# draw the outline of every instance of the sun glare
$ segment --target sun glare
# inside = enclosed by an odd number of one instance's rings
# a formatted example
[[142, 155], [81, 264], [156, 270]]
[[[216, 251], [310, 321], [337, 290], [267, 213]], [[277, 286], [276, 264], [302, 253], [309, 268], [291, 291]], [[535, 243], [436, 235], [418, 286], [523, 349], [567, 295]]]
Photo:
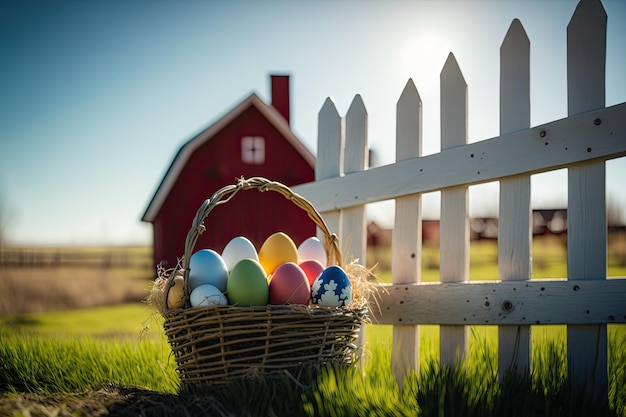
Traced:
[[449, 44], [442, 35], [435, 33], [424, 33], [407, 40], [401, 51], [400, 66], [402, 70], [417, 75], [434, 73], [438, 74], [441, 70], [450, 51]]

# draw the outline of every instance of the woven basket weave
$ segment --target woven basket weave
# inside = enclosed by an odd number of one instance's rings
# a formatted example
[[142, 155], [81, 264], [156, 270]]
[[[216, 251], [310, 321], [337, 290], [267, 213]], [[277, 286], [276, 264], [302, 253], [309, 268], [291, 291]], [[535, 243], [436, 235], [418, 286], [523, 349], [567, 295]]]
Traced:
[[[357, 347], [354, 343], [362, 324], [367, 318], [367, 301], [355, 299], [348, 308], [333, 308], [297, 305], [272, 305], [257, 307], [218, 306], [202, 307], [190, 307], [189, 262], [199, 235], [205, 231], [204, 220], [216, 206], [229, 202], [238, 191], [253, 189], [278, 192], [305, 211], [325, 235], [325, 245], [328, 256], [328, 264], [342, 266], [342, 258], [337, 237], [330, 232], [317, 210], [304, 198], [294, 193], [285, 185], [259, 177], [239, 179], [236, 184], [227, 186], [218, 191], [199, 208], [185, 242], [185, 253], [182, 262], [184, 285], [185, 308], [163, 310], [165, 332], [177, 363], [177, 367], [183, 388], [191, 388], [210, 383], [222, 384], [236, 378], [282, 373], [296, 375], [305, 368], [316, 367], [326, 364], [349, 364], [354, 361]], [[173, 282], [173, 273], [166, 283], [164, 298]]]

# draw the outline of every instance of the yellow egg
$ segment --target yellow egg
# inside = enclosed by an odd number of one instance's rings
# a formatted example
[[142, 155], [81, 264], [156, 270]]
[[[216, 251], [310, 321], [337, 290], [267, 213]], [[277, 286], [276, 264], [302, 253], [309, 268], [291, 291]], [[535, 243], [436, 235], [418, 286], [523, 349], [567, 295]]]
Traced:
[[277, 232], [270, 236], [263, 244], [258, 254], [259, 258], [259, 261], [268, 275], [272, 274], [278, 266], [288, 262], [298, 263], [298, 251], [296, 245], [289, 236], [282, 232]]
[[173, 283], [168, 292], [167, 297], [167, 307], [171, 309], [178, 308], [182, 308], [184, 304], [184, 297], [183, 288], [184, 280], [182, 276], [178, 275], [173, 279]]

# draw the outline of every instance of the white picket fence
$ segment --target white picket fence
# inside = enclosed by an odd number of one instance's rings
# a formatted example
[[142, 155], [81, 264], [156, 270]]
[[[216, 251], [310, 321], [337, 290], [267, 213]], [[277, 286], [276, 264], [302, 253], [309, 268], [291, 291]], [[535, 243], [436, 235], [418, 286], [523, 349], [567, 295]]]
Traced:
[[[441, 152], [421, 157], [422, 101], [412, 80], [408, 81], [397, 103], [396, 163], [367, 170], [367, 112], [362, 98], [357, 94], [343, 119], [330, 98], [326, 100], [319, 113], [318, 148], [316, 181], [293, 188], [319, 208], [329, 226], [349, 249], [348, 257], [366, 259], [366, 233], [365, 204], [395, 198], [395, 224], [392, 241], [392, 285], [385, 285], [381, 293], [380, 311], [374, 310], [374, 323], [393, 324], [392, 369], [401, 385], [404, 374], [419, 367], [419, 324], [440, 324], [440, 359], [443, 364], [453, 364], [468, 353], [468, 325], [499, 325], [498, 359], [500, 373], [512, 368], [522, 373], [531, 367], [531, 324], [567, 324], [568, 371], [573, 383], [598, 399], [607, 399], [607, 323], [626, 323], [626, 279], [607, 279], [607, 230], [605, 194], [605, 160], [626, 155], [626, 103], [605, 108], [606, 13], [598, 0], [581, 0], [567, 29], [568, 118], [530, 128], [530, 99], [529, 40], [521, 23], [514, 19], [500, 49], [500, 136], [467, 144], [467, 86], [454, 55], [450, 54], [441, 73]], [[568, 279], [533, 280], [531, 274], [531, 249], [532, 239], [530, 175], [559, 168], [568, 169]], [[469, 282], [469, 237], [468, 186], [491, 181], [500, 182], [498, 254], [499, 281]], [[440, 283], [421, 283], [421, 194], [441, 190]]]

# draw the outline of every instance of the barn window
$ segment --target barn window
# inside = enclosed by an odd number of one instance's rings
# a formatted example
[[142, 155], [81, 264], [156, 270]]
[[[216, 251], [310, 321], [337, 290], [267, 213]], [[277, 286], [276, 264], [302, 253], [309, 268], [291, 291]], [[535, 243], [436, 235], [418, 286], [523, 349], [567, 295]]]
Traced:
[[254, 137], [248, 136], [242, 138], [241, 147], [241, 152], [242, 162], [245, 163], [259, 165], [263, 164], [265, 161], [265, 146], [263, 137]]

